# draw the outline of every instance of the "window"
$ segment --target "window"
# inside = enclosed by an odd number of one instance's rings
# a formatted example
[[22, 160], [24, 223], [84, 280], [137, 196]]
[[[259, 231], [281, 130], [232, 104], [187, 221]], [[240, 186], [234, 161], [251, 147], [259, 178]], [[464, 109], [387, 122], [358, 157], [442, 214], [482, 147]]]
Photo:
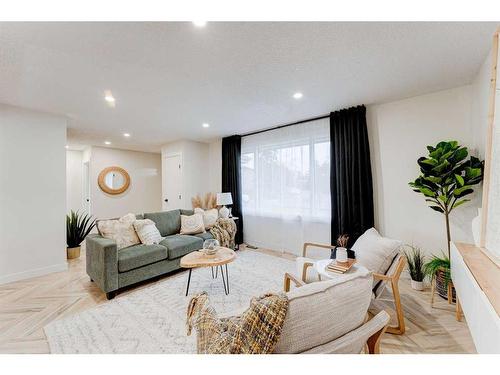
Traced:
[[242, 154], [241, 158], [242, 178], [243, 212], [257, 216], [316, 219], [330, 222], [330, 157], [329, 124], [328, 119], [324, 119], [245, 137], [242, 141]]

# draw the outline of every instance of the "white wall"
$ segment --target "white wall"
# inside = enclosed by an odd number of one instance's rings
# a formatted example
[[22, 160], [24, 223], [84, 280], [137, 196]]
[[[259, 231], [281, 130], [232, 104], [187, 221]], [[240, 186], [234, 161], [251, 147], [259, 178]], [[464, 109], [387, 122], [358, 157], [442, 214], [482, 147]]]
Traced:
[[[122, 216], [130, 212], [133, 213], [156, 212], [161, 210], [161, 155], [156, 153], [150, 153], [122, 150], [100, 147], [92, 147], [90, 153], [91, 206], [91, 214], [100, 219], [107, 218], [112, 218]], [[116, 195], [111, 195], [104, 192], [98, 186], [98, 175], [105, 167], [117, 166], [126, 170], [130, 176], [131, 180], [130, 186], [127, 191], [122, 194]]]
[[209, 144], [209, 191], [216, 193], [222, 190], [221, 184], [222, 180], [222, 139], [217, 139], [219, 140], [214, 141]]
[[[191, 198], [197, 195], [203, 196], [206, 193], [211, 191], [215, 184], [211, 182], [211, 176], [220, 173], [221, 167], [218, 168], [218, 172], [211, 167], [211, 160], [216, 159], [217, 155], [216, 147], [213, 149], [206, 143], [190, 141], [179, 141], [166, 144], [162, 147], [162, 159], [166, 156], [177, 154], [181, 154], [182, 166], [181, 170], [182, 180], [182, 194], [181, 204], [182, 208], [192, 208]], [[163, 195], [165, 195], [167, 185], [170, 181], [168, 176], [164, 176], [162, 185], [163, 189]]]
[[492, 53], [490, 52], [485, 60], [471, 86], [471, 99], [472, 103], [471, 124], [473, 134], [473, 147], [478, 150], [478, 154], [483, 160], [485, 156], [485, 149], [488, 127], [489, 98], [490, 94], [490, 86], [492, 63]]
[[65, 188], [66, 184], [65, 167], [66, 122], [64, 118], [0, 104], [0, 283], [23, 279], [66, 269], [65, 217], [66, 209], [66, 199]]
[[83, 158], [83, 151], [69, 150], [66, 153], [66, 212], [83, 210], [83, 166], [82, 162]]
[[[374, 183], [375, 222], [377, 227], [384, 235], [423, 247], [425, 251], [438, 254], [446, 248], [446, 240], [444, 216], [428, 208], [423, 197], [410, 189], [408, 182], [416, 178], [420, 172], [415, 160], [426, 154], [426, 146], [434, 144], [442, 140], [456, 140], [467, 146], [474, 146], [471, 124], [471, 85], [420, 96], [394, 102], [370, 106], [367, 112], [367, 118], [370, 140], [372, 166]], [[451, 216], [451, 232], [453, 240], [472, 242], [471, 221], [477, 213], [476, 209], [480, 204], [480, 196], [476, 193], [474, 201], [455, 210]]]

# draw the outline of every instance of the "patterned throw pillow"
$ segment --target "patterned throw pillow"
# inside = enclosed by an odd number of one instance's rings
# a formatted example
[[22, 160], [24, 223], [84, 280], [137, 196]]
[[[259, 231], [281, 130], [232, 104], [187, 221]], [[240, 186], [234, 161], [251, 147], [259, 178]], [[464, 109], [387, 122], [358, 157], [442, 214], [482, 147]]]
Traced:
[[180, 234], [196, 234], [205, 232], [205, 228], [202, 215], [198, 213], [190, 216], [185, 215], [181, 215], [181, 227]]
[[207, 230], [211, 228], [216, 224], [219, 214], [217, 209], [215, 208], [207, 210], [203, 210], [202, 208], [194, 208], [194, 214], [198, 213], [202, 215], [205, 228]]
[[106, 238], [114, 240], [117, 244], [117, 248], [120, 249], [134, 245], [139, 244], [140, 242], [133, 225], [136, 219], [135, 214], [130, 213], [118, 219], [106, 220], [102, 220], [97, 223], [98, 229], [101, 235]]
[[134, 224], [133, 224], [139, 238], [142, 243], [147, 245], [158, 244], [163, 238], [160, 233], [155, 224], [152, 220], [148, 219], [142, 220], [135, 220]]

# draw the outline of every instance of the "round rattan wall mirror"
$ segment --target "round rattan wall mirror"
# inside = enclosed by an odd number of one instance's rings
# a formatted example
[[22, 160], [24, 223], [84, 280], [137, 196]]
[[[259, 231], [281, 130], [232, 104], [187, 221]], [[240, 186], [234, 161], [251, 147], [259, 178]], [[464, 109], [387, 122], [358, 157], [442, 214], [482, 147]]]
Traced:
[[114, 166], [103, 169], [98, 176], [98, 184], [101, 190], [109, 194], [115, 195], [120, 194], [126, 191], [130, 184], [130, 177], [128, 173], [122, 168]]

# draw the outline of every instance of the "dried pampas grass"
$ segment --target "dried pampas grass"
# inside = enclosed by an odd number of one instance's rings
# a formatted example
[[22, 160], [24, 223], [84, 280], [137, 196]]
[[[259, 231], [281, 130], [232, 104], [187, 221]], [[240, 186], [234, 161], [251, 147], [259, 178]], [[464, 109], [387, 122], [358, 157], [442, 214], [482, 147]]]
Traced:
[[205, 210], [211, 209], [217, 207], [216, 200], [216, 194], [210, 192], [205, 194], [204, 198], [203, 199], [200, 195], [196, 195], [198, 196], [192, 198], [192, 205], [193, 209], [196, 208], [201, 208]]

